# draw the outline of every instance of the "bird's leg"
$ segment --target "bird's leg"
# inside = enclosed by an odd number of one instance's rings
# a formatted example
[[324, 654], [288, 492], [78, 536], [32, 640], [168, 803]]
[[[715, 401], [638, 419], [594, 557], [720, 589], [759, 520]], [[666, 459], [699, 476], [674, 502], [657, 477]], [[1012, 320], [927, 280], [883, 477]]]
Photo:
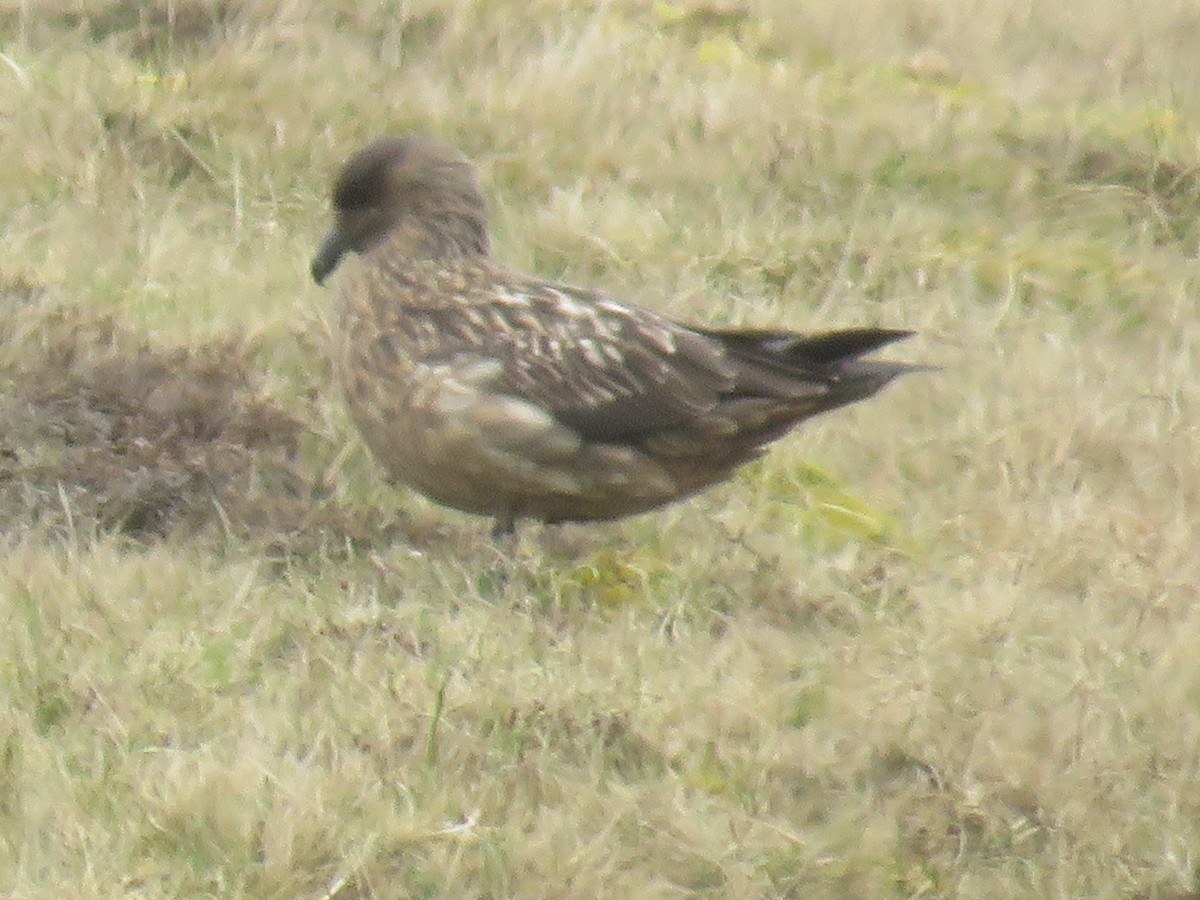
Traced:
[[515, 517], [511, 510], [506, 510], [497, 515], [492, 529], [491, 536], [494, 543], [499, 544], [507, 542], [511, 540], [515, 534]]
[[490, 578], [496, 591], [502, 593], [507, 589], [514, 571], [514, 565], [518, 564], [517, 551], [518, 544], [515, 527], [515, 517], [510, 510], [505, 510], [497, 515], [491, 532], [492, 546], [497, 558], [497, 566], [491, 570]]

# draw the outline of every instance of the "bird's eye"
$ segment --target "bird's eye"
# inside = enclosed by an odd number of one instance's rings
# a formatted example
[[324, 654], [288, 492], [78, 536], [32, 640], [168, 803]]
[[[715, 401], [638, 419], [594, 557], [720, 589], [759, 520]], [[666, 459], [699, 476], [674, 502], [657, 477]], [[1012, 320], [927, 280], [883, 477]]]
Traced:
[[370, 146], [357, 154], [348, 162], [336, 183], [333, 194], [334, 208], [341, 210], [363, 209], [380, 204], [380, 198], [388, 189], [392, 174], [408, 155], [403, 142], [388, 140]]
[[351, 179], [345, 179], [338, 184], [334, 192], [333, 201], [335, 208], [344, 210], [349, 209], [362, 209], [373, 205], [377, 197], [379, 189], [379, 179], [375, 177], [359, 177]]

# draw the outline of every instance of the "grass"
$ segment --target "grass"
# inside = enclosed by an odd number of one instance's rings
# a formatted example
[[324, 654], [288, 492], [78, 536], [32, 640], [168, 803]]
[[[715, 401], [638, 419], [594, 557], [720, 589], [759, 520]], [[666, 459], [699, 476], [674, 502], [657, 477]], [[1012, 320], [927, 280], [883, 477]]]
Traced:
[[[1200, 18], [1189, 4], [883, 2], [585, 3], [204, 0], [0, 2], [1, 218], [0, 419], [0, 893], [12, 897], [937, 897], [1200, 897], [1200, 663], [1197, 656], [1198, 384]], [[407, 129], [455, 141], [478, 161], [492, 204], [497, 253], [519, 267], [609, 289], [681, 318], [813, 329], [858, 323], [911, 327], [922, 334], [897, 354], [944, 366], [804, 428], [728, 485], [662, 512], [603, 526], [526, 530], [514, 560], [502, 564], [476, 521], [387, 486], [350, 430], [324, 361], [331, 296], [307, 282], [307, 261], [325, 226], [327, 181], [347, 154], [372, 136]]]

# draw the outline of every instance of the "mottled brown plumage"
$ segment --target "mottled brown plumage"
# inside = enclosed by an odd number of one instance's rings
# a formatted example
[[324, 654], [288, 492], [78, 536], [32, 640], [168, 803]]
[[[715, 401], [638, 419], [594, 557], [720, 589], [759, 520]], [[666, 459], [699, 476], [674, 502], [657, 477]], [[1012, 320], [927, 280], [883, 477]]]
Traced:
[[332, 195], [336, 224], [313, 259], [312, 276], [321, 284], [349, 250], [359, 257], [343, 276], [336, 362], [352, 417], [372, 452], [391, 476], [446, 506], [495, 518], [495, 534], [506, 534], [522, 516], [550, 522], [610, 519], [658, 507], [721, 481], [804, 418], [869, 396], [912, 366], [860, 359], [864, 354], [910, 333], [884, 329], [857, 329], [807, 336], [784, 331], [692, 328], [603, 294], [515, 273], [489, 257], [485, 202], [471, 167], [455, 150], [434, 142], [412, 137], [380, 139], [353, 155], [337, 178]]

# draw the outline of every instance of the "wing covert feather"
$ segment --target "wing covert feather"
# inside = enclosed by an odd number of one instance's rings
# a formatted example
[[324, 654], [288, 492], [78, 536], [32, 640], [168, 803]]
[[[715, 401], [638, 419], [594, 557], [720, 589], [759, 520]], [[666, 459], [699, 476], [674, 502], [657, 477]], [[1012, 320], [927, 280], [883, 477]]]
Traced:
[[[640, 434], [680, 425], [713, 410], [723, 393], [732, 389], [736, 374], [720, 343], [649, 311], [625, 306], [600, 294], [530, 280], [501, 283], [427, 285], [423, 292], [431, 303], [412, 302], [421, 294], [410, 293], [409, 301], [393, 310], [378, 310], [376, 321], [387, 322], [378, 339], [420, 361], [491, 358], [502, 364], [489, 389], [534, 403], [590, 441], [624, 441]], [[368, 284], [363, 285], [372, 300], [394, 293], [395, 284]], [[446, 302], [447, 295], [457, 297], [458, 302]]]

